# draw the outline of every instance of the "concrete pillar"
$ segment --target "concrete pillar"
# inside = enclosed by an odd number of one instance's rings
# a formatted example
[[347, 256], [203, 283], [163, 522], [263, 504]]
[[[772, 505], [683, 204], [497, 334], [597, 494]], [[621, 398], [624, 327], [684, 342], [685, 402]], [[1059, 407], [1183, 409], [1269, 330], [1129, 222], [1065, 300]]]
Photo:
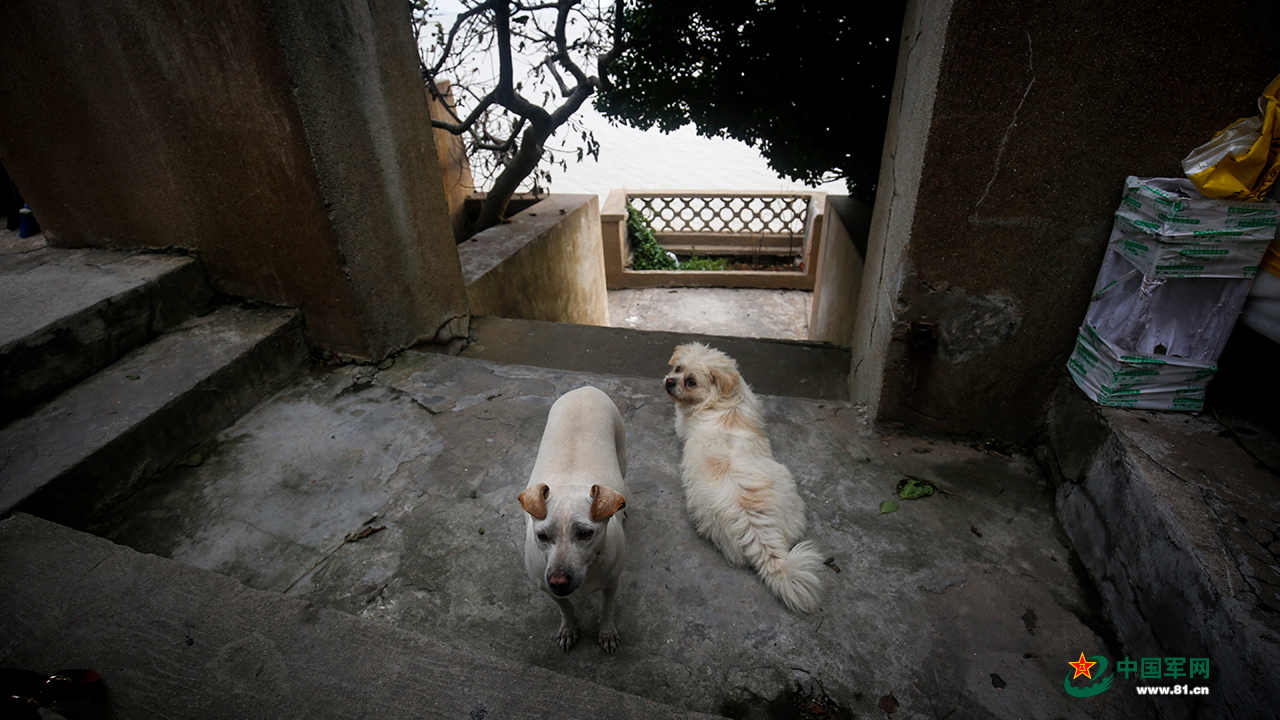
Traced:
[[8, 29], [0, 56], [0, 157], [56, 245], [191, 249], [203, 257], [217, 290], [304, 310], [310, 339], [319, 346], [359, 358], [377, 358], [414, 342], [447, 340], [465, 333], [467, 310], [406, 4], [390, 0], [320, 2], [316, 0], [52, 1], [14, 0], [0, 4], [0, 25]]
[[913, 0], [908, 7], [853, 348], [851, 395], [879, 422], [900, 422], [915, 429], [1021, 439], [1036, 433], [1054, 388], [1065, 378], [1064, 364], [1085, 311], [1126, 175], [1179, 176], [1181, 158], [1236, 118], [1256, 113], [1256, 98], [1278, 70], [1270, 59], [1280, 56], [1279, 4], [1242, 2], [1211, 4], [1116, 3], [1094, 0], [1063, 5], [1024, 0], [995, 6], [975, 0]]
[[[433, 138], [436, 145], [455, 241], [460, 243], [469, 238], [472, 233], [466, 210], [466, 199], [476, 190], [463, 137], [438, 128], [433, 130]], [[432, 119], [453, 123], [458, 122], [451, 111], [456, 108], [449, 81], [439, 81], [436, 86], [442, 100], [430, 99], [429, 104]]]

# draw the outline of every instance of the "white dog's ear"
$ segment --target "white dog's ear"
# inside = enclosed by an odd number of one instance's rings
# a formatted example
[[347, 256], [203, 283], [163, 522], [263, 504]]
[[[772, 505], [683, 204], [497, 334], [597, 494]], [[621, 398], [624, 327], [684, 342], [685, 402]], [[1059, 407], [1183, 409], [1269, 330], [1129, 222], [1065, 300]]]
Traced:
[[730, 395], [737, 387], [740, 380], [740, 374], [731, 369], [716, 366], [712, 366], [708, 371], [711, 380], [719, 390], [722, 395]]
[[544, 520], [547, 514], [546, 499], [549, 493], [549, 487], [545, 484], [540, 484], [526, 489], [519, 496], [519, 500], [524, 510], [537, 520]]
[[590, 512], [590, 517], [593, 522], [600, 522], [611, 517], [626, 505], [624, 496], [611, 488], [597, 484], [591, 487], [590, 494], [592, 501]]

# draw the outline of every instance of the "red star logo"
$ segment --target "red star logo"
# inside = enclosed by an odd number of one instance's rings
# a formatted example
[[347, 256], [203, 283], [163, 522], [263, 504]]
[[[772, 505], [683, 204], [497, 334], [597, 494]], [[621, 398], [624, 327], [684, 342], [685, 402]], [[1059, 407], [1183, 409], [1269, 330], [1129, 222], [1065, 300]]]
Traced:
[[1098, 663], [1086, 659], [1082, 651], [1078, 661], [1067, 663], [1075, 669], [1075, 673], [1072, 677], [1073, 680], [1082, 675], [1089, 679], [1092, 679], [1091, 672], [1091, 668]]

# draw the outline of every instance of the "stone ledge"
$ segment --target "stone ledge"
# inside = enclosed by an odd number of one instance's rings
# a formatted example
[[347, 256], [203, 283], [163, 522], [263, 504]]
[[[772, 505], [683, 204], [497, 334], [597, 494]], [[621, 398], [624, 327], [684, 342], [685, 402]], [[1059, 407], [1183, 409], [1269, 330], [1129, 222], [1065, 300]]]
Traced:
[[1266, 717], [1280, 702], [1280, 684], [1272, 671], [1280, 661], [1280, 581], [1275, 554], [1280, 515], [1275, 476], [1245, 453], [1220, 423], [1202, 416], [1096, 407], [1071, 386], [1060, 392], [1049, 417], [1050, 444], [1064, 480], [1057, 494], [1059, 515], [1083, 562], [1101, 592], [1128, 653], [1133, 657], [1210, 657], [1212, 695], [1206, 698], [1168, 698], [1162, 706], [1167, 717], [1196, 716]]

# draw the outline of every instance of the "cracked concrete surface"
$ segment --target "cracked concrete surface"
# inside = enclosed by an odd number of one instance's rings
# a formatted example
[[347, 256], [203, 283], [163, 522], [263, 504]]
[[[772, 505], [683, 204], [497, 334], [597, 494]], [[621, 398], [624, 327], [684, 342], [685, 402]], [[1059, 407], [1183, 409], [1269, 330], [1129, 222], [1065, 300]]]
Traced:
[[[661, 367], [649, 378], [594, 375], [406, 352], [384, 371], [353, 367], [318, 369], [259, 406], [175, 471], [117, 509], [114, 522], [95, 529], [109, 539], [229, 575], [253, 587], [276, 591], [434, 637], [456, 646], [535, 665], [682, 708], [747, 717], [763, 717], [769, 702], [801, 687], [822, 691], [856, 716], [876, 715], [879, 698], [892, 694], [900, 706], [895, 717], [1153, 717], [1136, 696], [1110, 693], [1083, 702], [1062, 692], [1063, 677], [1079, 652], [1113, 654], [1096, 606], [1080, 585], [1053, 511], [1051, 489], [1029, 461], [930, 439], [866, 436], [848, 404], [764, 396], [774, 453], [796, 476], [809, 511], [810, 537], [827, 553], [823, 610], [808, 617], [788, 613], [749, 570], [729, 567], [713, 547], [695, 535], [685, 514], [670, 403], [660, 389]], [[549, 599], [529, 587], [522, 568], [523, 515], [515, 496], [526, 482], [549, 407], [558, 395], [584, 384], [598, 385], [620, 406], [628, 435], [628, 557], [617, 607], [622, 648], [611, 657], [586, 640], [566, 654], [553, 642], [559, 615]], [[946, 492], [879, 515], [879, 507], [907, 474], [927, 478]], [[577, 601], [584, 629], [590, 637], [600, 610], [598, 597]]]

